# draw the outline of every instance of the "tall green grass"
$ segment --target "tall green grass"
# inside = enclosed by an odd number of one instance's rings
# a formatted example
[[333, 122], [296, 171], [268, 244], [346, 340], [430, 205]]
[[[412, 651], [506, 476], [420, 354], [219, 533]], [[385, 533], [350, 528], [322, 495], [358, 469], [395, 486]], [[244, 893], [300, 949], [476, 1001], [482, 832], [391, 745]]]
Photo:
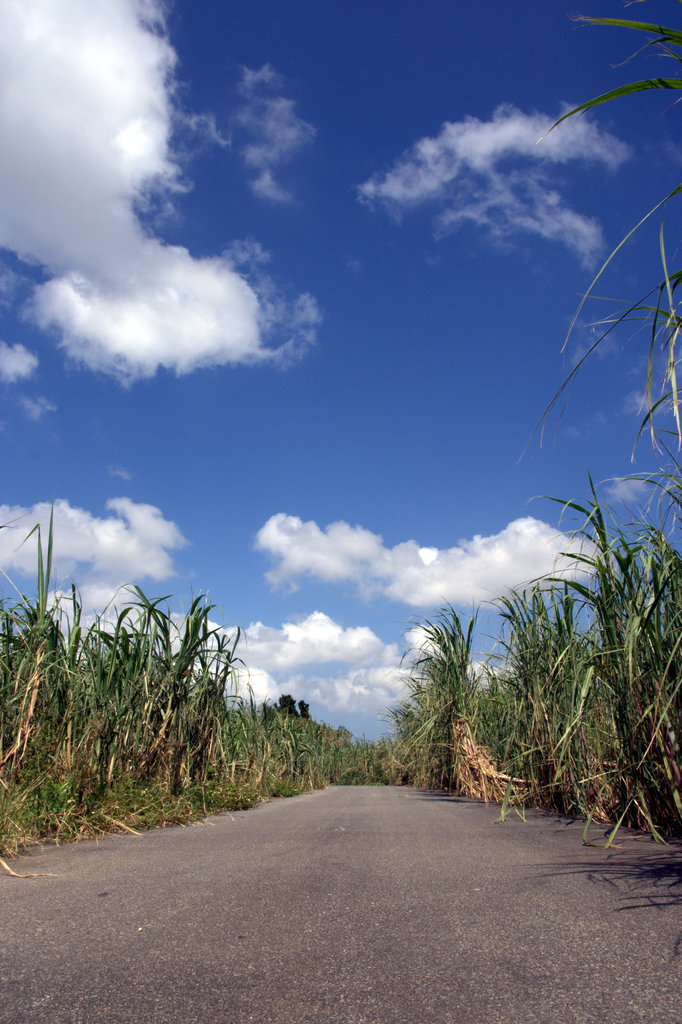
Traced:
[[[496, 604], [501, 621], [496, 654], [475, 674], [471, 657], [471, 625], [465, 629], [453, 609], [447, 609], [436, 623], [427, 622], [406, 700], [392, 711], [400, 758], [407, 780], [486, 797], [479, 777], [497, 773], [497, 797], [502, 789], [515, 800], [567, 813], [643, 827], [657, 835], [682, 833], [682, 560], [667, 531], [644, 520], [621, 526], [609, 518], [593, 493], [591, 502], [567, 506], [583, 518], [577, 574], [569, 578], [549, 577], [501, 598]], [[679, 507], [679, 487], [673, 480], [673, 514]]]
[[38, 529], [37, 594], [0, 602], [0, 852], [14, 852], [21, 843], [49, 836], [67, 838], [113, 828], [181, 821], [211, 810], [248, 806], [266, 795], [287, 795], [337, 782], [381, 780], [385, 755], [380, 748], [354, 740], [350, 733], [254, 701], [237, 690], [239, 630], [228, 632], [212, 624], [213, 605], [199, 595], [181, 619], [171, 614], [165, 598], [150, 600], [137, 586], [113, 617], [86, 621], [76, 588], [54, 600], [51, 594], [52, 529], [49, 525], [46, 552]]

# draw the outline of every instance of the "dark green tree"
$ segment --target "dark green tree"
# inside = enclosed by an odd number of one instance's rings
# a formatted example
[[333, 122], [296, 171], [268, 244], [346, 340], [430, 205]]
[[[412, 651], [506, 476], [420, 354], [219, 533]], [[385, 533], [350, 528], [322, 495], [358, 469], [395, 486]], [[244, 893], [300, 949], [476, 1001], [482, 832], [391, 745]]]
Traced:
[[273, 706], [274, 710], [282, 714], [295, 716], [298, 717], [298, 712], [295, 699], [289, 694], [282, 694], [277, 703]]

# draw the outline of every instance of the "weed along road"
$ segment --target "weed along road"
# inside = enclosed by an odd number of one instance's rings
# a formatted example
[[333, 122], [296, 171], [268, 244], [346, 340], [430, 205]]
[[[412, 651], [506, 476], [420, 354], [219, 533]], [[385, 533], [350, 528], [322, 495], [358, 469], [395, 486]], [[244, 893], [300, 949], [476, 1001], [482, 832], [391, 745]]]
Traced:
[[[678, 1024], [682, 1018], [682, 843], [661, 846], [642, 835], [623, 831], [612, 850], [583, 845], [581, 823], [534, 813], [493, 824], [499, 808], [403, 788], [338, 787], [215, 818], [197, 825], [108, 838], [79, 845], [38, 849], [8, 864], [17, 873], [52, 873], [23, 879], [0, 874], [0, 1020], [5, 1024], [247, 1024], [566, 1024], [570, 1022]], [[590, 838], [603, 842], [604, 828], [594, 828]]]

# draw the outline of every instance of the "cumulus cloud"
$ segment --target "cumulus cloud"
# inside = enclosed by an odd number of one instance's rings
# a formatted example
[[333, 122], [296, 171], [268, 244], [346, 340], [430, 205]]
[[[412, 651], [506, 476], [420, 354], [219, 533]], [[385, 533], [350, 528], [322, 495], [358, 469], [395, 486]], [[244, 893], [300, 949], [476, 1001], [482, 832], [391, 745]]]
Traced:
[[384, 658], [380, 664], [358, 667], [337, 675], [315, 675], [308, 677], [307, 686], [311, 699], [336, 712], [372, 715], [380, 717], [390, 708], [396, 705], [405, 696], [408, 671], [397, 656], [397, 646], [388, 644]]
[[591, 263], [603, 244], [599, 222], [570, 208], [562, 196], [551, 168], [574, 161], [600, 164], [613, 171], [629, 156], [627, 146], [584, 118], [569, 121], [542, 139], [555, 119], [539, 113], [526, 114], [509, 104], [502, 104], [487, 123], [471, 116], [459, 122], [446, 122], [438, 135], [420, 139], [387, 170], [376, 174], [358, 187], [359, 200], [384, 206], [392, 215], [399, 216], [406, 210], [431, 201], [437, 208], [436, 229], [439, 234], [454, 231], [467, 221], [482, 227], [498, 241], [523, 232], [562, 242], [586, 264]]
[[243, 68], [239, 90], [246, 101], [234, 117], [250, 140], [241, 150], [242, 157], [249, 168], [257, 173], [250, 183], [252, 189], [257, 196], [277, 202], [291, 201], [291, 193], [277, 182], [274, 175], [275, 168], [289, 161], [296, 152], [316, 135], [314, 127], [300, 118], [296, 112], [294, 102], [281, 95], [272, 95], [281, 90], [283, 83], [281, 76], [267, 63], [259, 69]]
[[425, 608], [445, 603], [466, 604], [491, 599], [511, 588], [563, 567], [561, 553], [570, 549], [570, 542], [549, 525], [532, 517], [517, 518], [497, 534], [466, 539], [447, 549], [421, 546], [414, 539], [386, 548], [381, 536], [359, 526], [337, 521], [322, 529], [313, 521], [304, 522], [297, 517], [278, 512], [270, 518], [256, 535], [256, 548], [268, 554], [275, 564], [266, 577], [274, 585], [296, 587], [304, 577], [330, 582], [352, 582], [364, 595], [379, 594], [414, 607]]
[[130, 381], [153, 375], [161, 366], [180, 374], [205, 366], [260, 362], [278, 357], [279, 345], [269, 346], [267, 330], [279, 330], [281, 324], [266, 323], [257, 291], [224, 256], [194, 257], [184, 246], [166, 244], [152, 233], [150, 215], [185, 188], [171, 146], [172, 128], [181, 122], [172, 104], [176, 55], [165, 35], [161, 0], [104, 0], [94, 5], [84, 0], [45, 0], [37, 5], [12, 0], [5, 6], [0, 46], [0, 126], [4, 142], [0, 154], [0, 243], [27, 262], [43, 266], [48, 280], [36, 287], [31, 310], [39, 326], [56, 331], [66, 352], [80, 364]]
[[38, 358], [21, 344], [8, 345], [0, 340], [0, 380], [11, 383], [30, 377], [38, 366]]
[[384, 644], [372, 630], [365, 626], [343, 627], [321, 611], [316, 611], [303, 619], [285, 622], [279, 629], [256, 621], [245, 629], [245, 640], [240, 652], [247, 668], [242, 670], [239, 678], [242, 691], [250, 686], [256, 700], [275, 699], [283, 692], [290, 692], [300, 698], [316, 701], [331, 710], [368, 714], [379, 714], [403, 696], [406, 671], [401, 662], [401, 654], [396, 644]]
[[[159, 508], [148, 504], [136, 503], [126, 497], [108, 499], [106, 505], [109, 515], [100, 517], [63, 499], [55, 500], [53, 508], [53, 581], [59, 586], [71, 579], [79, 586], [86, 609], [100, 612], [121, 585], [148, 580], [161, 581], [175, 574], [172, 552], [187, 544], [177, 525], [165, 518]], [[32, 579], [37, 565], [37, 534], [27, 537], [36, 524], [40, 524], [44, 551], [52, 506], [45, 501], [29, 507], [0, 504], [0, 567], [11, 579], [15, 572]]]
[[376, 657], [383, 648], [381, 641], [368, 627], [356, 627], [344, 629], [324, 613], [316, 611], [302, 621], [285, 623], [279, 630], [269, 627], [258, 621], [247, 629], [247, 642], [248, 648], [255, 661], [271, 670], [289, 671], [304, 664], [339, 661], [361, 662]]

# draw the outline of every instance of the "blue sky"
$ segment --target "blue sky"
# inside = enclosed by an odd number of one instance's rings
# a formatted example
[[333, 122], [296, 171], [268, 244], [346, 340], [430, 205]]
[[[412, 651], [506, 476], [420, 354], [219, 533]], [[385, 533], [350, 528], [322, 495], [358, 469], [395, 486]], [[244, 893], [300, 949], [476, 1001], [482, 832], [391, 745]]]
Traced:
[[[57, 585], [76, 580], [88, 610], [102, 610], [119, 586], [133, 581], [151, 596], [174, 593], [178, 609], [206, 591], [226, 624], [246, 630], [242, 653], [258, 698], [288, 692], [309, 701], [317, 717], [371, 736], [382, 730], [381, 711], [400, 696], [406, 629], [448, 601], [465, 610], [549, 569], [566, 542], [558, 535], [560, 506], [541, 497], [582, 498], [590, 472], [611, 502], [642, 496], [614, 480], [657, 464], [646, 444], [631, 463], [646, 365], [646, 334], [632, 325], [619, 329], [579, 376], [562, 419], [551, 419], [541, 447], [532, 433], [547, 403], [595, 334], [594, 321], [647, 291], [661, 276], [655, 217], [609, 269], [597, 291], [617, 304], [588, 303], [563, 353], [561, 349], [578, 300], [611, 248], [679, 179], [678, 115], [663, 93], [639, 95], [541, 135], [567, 107], [635, 78], [670, 72], [651, 54], [619, 67], [641, 42], [632, 32], [574, 25], [563, 2], [538, 0], [321, 3], [308, 0], [160, 4], [150, 0], [9, 0], [0, 47], [0, 299], [0, 376], [2, 447], [0, 566], [20, 587], [30, 586], [36, 551], [20, 542], [55, 502]], [[584, 13], [676, 24], [680, 6], [669, 0], [595, 2]], [[671, 207], [664, 224], [668, 247], [676, 250], [680, 215]]]

